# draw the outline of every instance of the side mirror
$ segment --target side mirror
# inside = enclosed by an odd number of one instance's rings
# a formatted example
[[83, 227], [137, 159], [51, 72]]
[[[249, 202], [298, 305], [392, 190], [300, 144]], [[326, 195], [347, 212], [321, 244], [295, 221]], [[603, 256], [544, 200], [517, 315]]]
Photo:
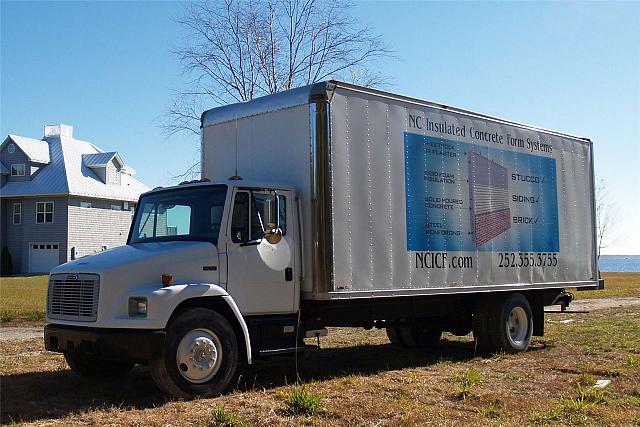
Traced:
[[273, 191], [264, 199], [263, 210], [264, 215], [263, 216], [262, 226], [264, 237], [270, 244], [276, 244], [280, 242], [282, 238], [282, 233], [279, 222], [280, 215], [279, 214], [279, 198], [277, 192]]

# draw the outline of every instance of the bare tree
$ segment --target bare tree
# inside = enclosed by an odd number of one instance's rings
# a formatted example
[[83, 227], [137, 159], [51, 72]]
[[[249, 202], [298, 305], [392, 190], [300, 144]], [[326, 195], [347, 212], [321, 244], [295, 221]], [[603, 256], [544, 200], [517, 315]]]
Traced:
[[177, 92], [173, 103], [165, 115], [164, 130], [169, 135], [184, 131], [199, 134], [199, 118], [204, 106], [209, 107], [234, 102], [246, 101], [257, 97], [332, 78], [340, 79], [366, 85], [379, 85], [385, 83], [385, 77], [374, 70], [377, 61], [391, 55], [379, 35], [374, 34], [369, 27], [360, 25], [350, 14], [351, 3], [344, 0], [216, 0], [185, 4], [185, 14], [177, 21], [186, 29], [185, 45], [176, 52], [190, 81], [188, 89]]
[[599, 260], [602, 250], [615, 241], [615, 230], [618, 220], [618, 214], [616, 205], [611, 200], [605, 180], [602, 179], [597, 182], [595, 190], [597, 233], [597, 255]]

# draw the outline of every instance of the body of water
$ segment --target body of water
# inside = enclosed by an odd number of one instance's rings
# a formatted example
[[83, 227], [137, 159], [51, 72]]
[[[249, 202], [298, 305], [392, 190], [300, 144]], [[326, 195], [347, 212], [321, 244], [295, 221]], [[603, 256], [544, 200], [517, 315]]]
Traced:
[[640, 272], [640, 255], [601, 255], [599, 262], [600, 271], [605, 272]]

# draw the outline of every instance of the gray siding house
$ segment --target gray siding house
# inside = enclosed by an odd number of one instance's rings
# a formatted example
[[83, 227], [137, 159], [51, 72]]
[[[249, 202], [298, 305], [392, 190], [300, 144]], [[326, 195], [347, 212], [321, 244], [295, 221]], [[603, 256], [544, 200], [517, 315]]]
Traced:
[[125, 164], [118, 152], [104, 152], [93, 144], [73, 138], [73, 126], [61, 125], [45, 126], [44, 137], [40, 140], [13, 135], [8, 135], [0, 146], [0, 249], [7, 248], [11, 256], [14, 274], [48, 272], [52, 267], [76, 258], [125, 244], [133, 214], [139, 195], [149, 189], [133, 177], [135, 171]]

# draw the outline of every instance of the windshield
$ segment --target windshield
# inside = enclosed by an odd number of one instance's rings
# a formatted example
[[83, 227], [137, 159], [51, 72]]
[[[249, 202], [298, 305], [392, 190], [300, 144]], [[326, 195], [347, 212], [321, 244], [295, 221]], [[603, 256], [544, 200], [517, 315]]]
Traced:
[[225, 185], [219, 186], [206, 186], [162, 191], [144, 196], [141, 198], [130, 233], [129, 243], [184, 240], [201, 241], [207, 241], [217, 244], [227, 190]]

